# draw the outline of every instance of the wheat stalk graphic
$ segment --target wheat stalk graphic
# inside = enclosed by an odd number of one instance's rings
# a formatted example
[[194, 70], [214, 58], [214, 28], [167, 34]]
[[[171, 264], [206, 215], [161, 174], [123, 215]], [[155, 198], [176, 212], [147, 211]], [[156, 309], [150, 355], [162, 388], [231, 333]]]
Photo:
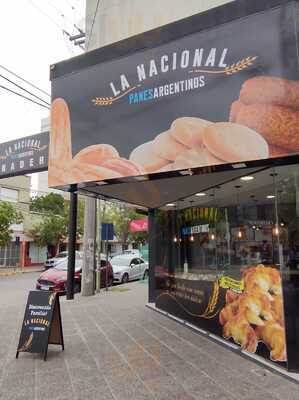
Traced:
[[34, 336], [33, 332], [32, 332], [29, 337], [25, 342], [21, 348], [17, 350], [20, 352], [24, 352], [30, 349], [31, 346], [33, 341], [33, 336]]
[[95, 105], [104, 106], [111, 105], [113, 102], [113, 97], [97, 97], [94, 99], [92, 99], [92, 101]]
[[137, 86], [139, 87], [142, 85], [138, 85], [129, 89], [120, 95], [115, 97], [97, 97], [94, 99], [92, 99], [92, 101], [95, 105], [104, 106], [112, 105], [113, 103], [114, 102], [118, 100], [132, 91], [135, 90]]
[[240, 60], [240, 61], [225, 68], [225, 73], [228, 75], [232, 75], [230, 74], [236, 73], [251, 66], [257, 57], [247, 57], [247, 58]]
[[235, 73], [239, 72], [250, 67], [257, 58], [257, 56], [251, 57], [250, 56], [241, 60], [236, 63], [230, 65], [223, 69], [218, 70], [200, 69], [192, 70], [188, 72], [191, 73], [199, 73], [218, 74], [222, 74], [231, 75]]

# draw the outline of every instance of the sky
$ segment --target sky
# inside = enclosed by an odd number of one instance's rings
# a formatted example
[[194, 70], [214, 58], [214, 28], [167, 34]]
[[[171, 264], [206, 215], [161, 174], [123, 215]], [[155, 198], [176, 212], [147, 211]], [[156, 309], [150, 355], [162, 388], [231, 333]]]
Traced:
[[[79, 33], [74, 26], [74, 23], [84, 30], [85, 0], [1, 0], [0, 5], [0, 35], [1, 39], [0, 54], [0, 74], [22, 86], [50, 103], [50, 97], [38, 91], [4, 70], [1, 66], [6, 68], [38, 87], [49, 94], [51, 93], [51, 87], [49, 79], [49, 69], [51, 64], [70, 58], [83, 52], [78, 46], [74, 46], [63, 33], [63, 29], [72, 35]], [[1, 88], [3, 86], [29, 96], [0, 76], [0, 143], [41, 132], [41, 119], [49, 116], [49, 110], [26, 100]], [[33, 174], [31, 181], [32, 188], [37, 189], [37, 174]]]
[[[0, 2], [0, 23], [1, 45], [0, 65], [5, 67], [31, 82], [50, 94], [49, 66], [54, 63], [74, 56], [83, 52], [78, 46], [74, 47], [61, 30], [64, 29], [71, 34], [79, 33], [73, 25], [82, 23], [85, 13], [85, 0], [11, 0]], [[41, 119], [50, 115], [48, 110], [9, 93], [0, 87], [0, 142], [6, 141], [40, 132]], [[50, 98], [38, 92], [14, 77], [0, 67], [0, 74], [15, 81], [36, 94], [43, 97], [50, 102]], [[0, 84], [16, 91], [21, 91], [1, 77]]]

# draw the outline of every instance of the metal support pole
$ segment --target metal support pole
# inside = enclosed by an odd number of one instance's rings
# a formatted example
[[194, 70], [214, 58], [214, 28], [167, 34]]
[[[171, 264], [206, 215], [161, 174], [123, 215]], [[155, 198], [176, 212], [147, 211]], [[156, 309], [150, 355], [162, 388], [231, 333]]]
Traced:
[[[86, 197], [85, 202], [84, 229], [84, 245], [83, 264], [82, 273], [81, 288], [81, 292], [82, 296], [89, 296], [94, 295], [95, 283], [96, 251], [96, 217], [97, 213], [96, 206], [96, 199], [91, 197]], [[98, 267], [100, 267], [100, 261], [98, 261]]]
[[150, 303], [154, 303], [156, 298], [155, 293], [155, 278], [156, 256], [156, 238], [155, 215], [155, 209], [149, 209], [148, 215], [149, 229], [149, 280], [148, 278], [149, 285], [149, 289], [148, 293]]
[[72, 300], [74, 297], [74, 286], [75, 264], [76, 247], [77, 215], [77, 185], [73, 183], [70, 187], [70, 202], [69, 219], [68, 242], [68, 256], [67, 279], [67, 300]]

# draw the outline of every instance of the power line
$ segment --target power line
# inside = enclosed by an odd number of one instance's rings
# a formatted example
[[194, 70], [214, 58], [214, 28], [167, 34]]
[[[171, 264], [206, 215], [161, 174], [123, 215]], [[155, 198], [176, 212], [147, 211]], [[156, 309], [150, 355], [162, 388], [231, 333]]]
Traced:
[[55, 9], [58, 14], [64, 19], [68, 21], [71, 25], [81, 33], [83, 33], [83, 32], [70, 18], [65, 15], [63, 11], [51, 2], [48, 0], [48, 4]]
[[36, 89], [48, 96], [51, 97], [50, 94], [41, 89], [32, 83], [23, 78], [10, 70], [2, 65], [0, 65], [0, 68], [4, 69], [4, 70], [13, 75], [24, 82]]
[[49, 106], [51, 104], [44, 100], [40, 97], [31, 92], [20, 85], [19, 85], [8, 78], [0, 74], [0, 77], [4, 79], [10, 83], [14, 85], [25, 92], [36, 98]]
[[91, 38], [94, 25], [96, 16], [97, 14], [100, 1], [101, 0], [97, 0], [96, 8], [95, 11], [92, 24], [91, 29], [90, 31], [87, 45], [84, 47], [88, 50], [89, 45]]
[[35, 8], [42, 14], [47, 18], [63, 32], [63, 33], [68, 35], [69, 36], [71, 35], [55, 21], [50, 15], [46, 13], [31, 0], [28, 0], [33, 7]]
[[51, 108], [45, 105], [35, 101], [36, 100], [30, 99], [31, 98], [25, 96], [6, 87], [2, 85], [0, 85], [0, 89], [1, 88], [12, 93], [25, 99], [40, 106], [45, 108], [49, 109]]

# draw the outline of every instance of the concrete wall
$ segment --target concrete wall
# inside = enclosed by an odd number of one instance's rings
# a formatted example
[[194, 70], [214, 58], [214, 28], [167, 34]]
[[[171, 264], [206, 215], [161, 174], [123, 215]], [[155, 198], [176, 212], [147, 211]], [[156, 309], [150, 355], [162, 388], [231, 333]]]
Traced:
[[[97, 0], [88, 0], [86, 3], [86, 49], [90, 50], [115, 42], [134, 35], [181, 19], [233, 1], [234, 0], [130, 0], [101, 0], [95, 16]], [[92, 33], [90, 36], [91, 30], [92, 26]]]
[[19, 191], [18, 202], [17, 207], [24, 210], [29, 212], [30, 194], [30, 186], [31, 180], [30, 176], [24, 175], [21, 176], [19, 176], [8, 178], [2, 178], [0, 181], [0, 187], [10, 188], [11, 189], [15, 189]]

